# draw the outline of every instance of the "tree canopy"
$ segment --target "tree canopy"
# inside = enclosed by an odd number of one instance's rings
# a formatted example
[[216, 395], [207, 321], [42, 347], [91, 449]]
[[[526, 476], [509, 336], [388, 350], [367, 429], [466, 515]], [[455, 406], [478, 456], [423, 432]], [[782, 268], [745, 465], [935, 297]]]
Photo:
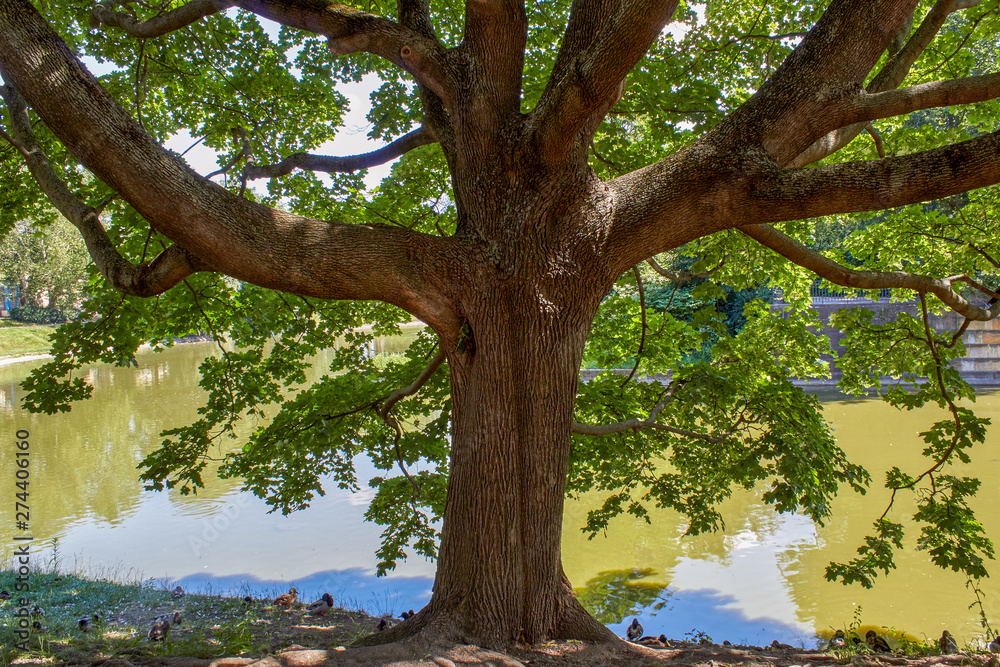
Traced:
[[[384, 572], [410, 551], [440, 558], [433, 601], [417, 616], [384, 635], [391, 641], [422, 630], [493, 646], [552, 637], [607, 638], [573, 598], [558, 561], [562, 496], [595, 488], [608, 494], [584, 528], [596, 533], [622, 512], [644, 517], [652, 505], [677, 508], [693, 533], [721, 528], [717, 505], [735, 486], [760, 487], [767, 503], [823, 521], [840, 485], [863, 491], [870, 477], [840, 450], [815, 400], [790, 381], [825, 376], [828, 344], [815, 334], [808, 287], [815, 282], [917, 301], [919, 314], [877, 323], [868, 311], [842, 311], [835, 322], [848, 333], [841, 388], [862, 393], [893, 376], [883, 398], [904, 409], [937, 403], [947, 414], [924, 431], [926, 462], [900, 461], [884, 484], [918, 496], [919, 541], [936, 563], [980, 580], [994, 549], [968, 505], [980, 482], [953, 472], [984, 437], [986, 423], [966, 406], [976, 394], [949, 363], [963, 351], [959, 336], [930, 328], [927, 313], [951, 308], [972, 323], [1000, 315], [995, 217], [1000, 176], [996, 58], [1000, 10], [977, 0], [833, 0], [829, 3], [609, 0], [332, 3], [326, 0], [0, 1], [0, 232], [53, 206], [78, 228], [104, 281], [94, 285], [82, 318], [59, 329], [52, 361], [27, 379], [29, 409], [53, 413], [91, 391], [72, 371], [95, 360], [127, 365], [142, 342], [165, 347], [184, 335], [207, 332], [220, 341], [220, 353], [201, 366], [208, 399], [197, 422], [177, 425], [142, 465], [150, 487], [196, 490], [211, 459], [225, 452], [221, 475], [239, 476], [279, 512], [305, 507], [328, 476], [343, 488], [358, 488], [352, 460], [367, 455], [383, 472], [367, 516], [385, 526], [379, 569]], [[369, 136], [386, 144], [361, 156], [316, 155], [339, 131], [346, 103], [337, 86], [374, 74]], [[827, 576], [868, 586], [902, 544], [902, 526], [889, 507], [851, 563], [831, 564]], [[429, 326], [402, 358], [379, 361], [366, 352], [371, 339], [415, 317]], [[200, 176], [161, 144], [183, 130], [220, 154], [220, 172]], [[327, 375], [302, 387], [310, 354], [338, 344]], [[752, 296], [760, 288], [780, 288], [790, 303], [782, 312]], [[396, 159], [388, 179], [368, 189], [364, 169]], [[95, 79], [76, 56], [113, 66]], [[577, 384], [581, 362], [609, 371]], [[720, 304], [741, 293], [737, 317]], [[266, 424], [246, 434], [248, 417]], [[657, 373], [665, 384], [636, 381]]]

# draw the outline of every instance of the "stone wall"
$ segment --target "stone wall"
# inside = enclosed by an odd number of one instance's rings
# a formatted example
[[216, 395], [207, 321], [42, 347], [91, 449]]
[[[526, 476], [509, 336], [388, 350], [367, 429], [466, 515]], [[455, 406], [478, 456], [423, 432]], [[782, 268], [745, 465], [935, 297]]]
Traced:
[[[976, 386], [1000, 386], [1000, 319], [986, 322], [972, 322], [961, 338], [966, 348], [966, 356], [955, 361], [956, 366], [968, 382]], [[863, 307], [876, 312], [875, 321], [880, 322], [892, 321], [902, 311], [919, 317], [919, 305], [915, 303], [865, 302], [840, 302], [814, 303], [813, 307], [817, 312], [822, 322], [827, 323], [831, 314], [844, 307]], [[943, 315], [931, 316], [931, 325], [938, 331], [956, 331], [965, 319], [955, 313], [950, 312]], [[825, 325], [821, 332], [828, 337], [838, 354], [844, 350], [841, 344], [842, 332]], [[840, 371], [831, 363], [833, 382], [839, 379]], [[780, 308], [782, 304], [774, 304], [774, 308]]]

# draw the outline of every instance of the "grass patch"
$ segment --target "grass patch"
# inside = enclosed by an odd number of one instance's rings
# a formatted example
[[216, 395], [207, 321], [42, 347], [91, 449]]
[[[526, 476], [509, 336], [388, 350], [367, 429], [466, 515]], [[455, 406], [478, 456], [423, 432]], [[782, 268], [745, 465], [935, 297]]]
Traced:
[[[243, 598], [190, 593], [177, 600], [165, 586], [127, 574], [125, 581], [37, 571], [30, 575], [31, 591], [24, 598], [30, 623], [38, 620], [45, 630], [30, 633], [26, 641], [18, 633], [20, 602], [15, 587], [17, 576], [12, 570], [0, 571], [0, 589], [10, 591], [15, 597], [0, 602], [0, 614], [6, 619], [0, 631], [0, 666], [6, 667], [16, 660], [53, 660], [64, 663], [89, 663], [119, 657], [137, 665], [158, 664], [167, 656], [206, 658], [238, 655], [260, 657], [278, 652], [291, 645], [328, 649], [349, 644], [374, 630], [374, 620], [364, 612], [335, 608], [322, 617], [307, 616], [302, 602], [289, 609], [275, 608], [270, 598], [245, 602]], [[172, 626], [166, 641], [151, 642], [147, 636], [156, 618], [178, 612], [182, 623]], [[92, 619], [97, 616], [86, 631], [80, 627], [80, 618]], [[29, 615], [35, 604], [42, 609], [43, 615]]]
[[381, 353], [373, 357], [372, 360], [373, 365], [381, 371], [384, 371], [390, 365], [405, 363], [407, 359], [406, 355], [399, 353]]
[[0, 357], [9, 357], [48, 353], [50, 348], [49, 337], [56, 327], [52, 326], [28, 325], [0, 318]]

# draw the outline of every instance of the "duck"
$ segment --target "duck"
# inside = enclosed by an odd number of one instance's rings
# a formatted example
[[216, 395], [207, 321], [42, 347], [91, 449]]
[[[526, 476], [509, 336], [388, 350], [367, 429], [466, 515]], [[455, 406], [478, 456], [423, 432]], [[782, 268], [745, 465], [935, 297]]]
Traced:
[[288, 593], [280, 595], [274, 600], [274, 606], [288, 608], [298, 600], [297, 596], [298, 592], [294, 587], [290, 588]]
[[40, 622], [36, 620], [32, 623], [31, 632], [37, 634], [41, 634], [46, 632], [46, 628], [42, 626]]
[[158, 620], [154, 622], [147, 635], [150, 641], [154, 642], [159, 641], [164, 641], [169, 638], [171, 621], [158, 619]]
[[5, 590], [0, 590], [0, 600], [7, 600], [11, 599], [12, 595], [8, 590], [4, 589]]
[[648, 636], [644, 636], [633, 642], [641, 645], [654, 648], [668, 648], [670, 645], [665, 635], [661, 634], [659, 637]]
[[989, 645], [989, 651], [992, 653], [1000, 653], [1000, 635], [996, 635]]
[[628, 640], [633, 642], [642, 637], [643, 633], [643, 629], [637, 618], [633, 618], [632, 622], [626, 629], [626, 636]]
[[845, 634], [843, 630], [837, 630], [834, 635], [830, 640], [828, 644], [828, 650], [831, 649], [844, 648], [846, 645], [846, 639]]
[[310, 604], [307, 609], [306, 614], [318, 616], [322, 616], [334, 606], [333, 598], [328, 593], [324, 593], [320, 599]]
[[958, 652], [958, 648], [957, 643], [949, 631], [944, 630], [941, 637], [938, 642], [941, 654], [954, 654]]
[[92, 627], [92, 621], [90, 617], [83, 617], [78, 620], [78, 625], [79, 629], [83, 632], [89, 632]]
[[186, 593], [182, 587], [179, 584], [176, 588], [171, 591], [172, 598], [176, 600], [176, 599], [180, 599], [184, 597]]
[[776, 650], [794, 650], [795, 648], [794, 646], [784, 643], [782, 643], [777, 640], [773, 640], [769, 648]]
[[879, 636], [874, 630], [870, 630], [866, 633], [865, 640], [867, 644], [873, 651], [887, 653], [891, 652], [891, 649], [884, 637]]
[[34, 617], [44, 617], [45, 615], [44, 611], [41, 607], [36, 604], [32, 607], [31, 614]]
[[170, 613], [159, 616], [155, 619], [155, 622], [165, 622], [169, 624], [176, 625], [182, 625], [182, 617], [180, 612], [173, 612], [172, 614]]
[[388, 621], [384, 618], [380, 618], [378, 622], [376, 623], [375, 628], [375, 632], [380, 632], [384, 630], [388, 627]]
[[243, 598], [243, 604], [246, 605], [250, 605], [254, 603], [254, 598], [248, 595]]
[[414, 616], [415, 614], [414, 610], [410, 609], [409, 611], [405, 611], [401, 614], [399, 618], [403, 620], [406, 620]]

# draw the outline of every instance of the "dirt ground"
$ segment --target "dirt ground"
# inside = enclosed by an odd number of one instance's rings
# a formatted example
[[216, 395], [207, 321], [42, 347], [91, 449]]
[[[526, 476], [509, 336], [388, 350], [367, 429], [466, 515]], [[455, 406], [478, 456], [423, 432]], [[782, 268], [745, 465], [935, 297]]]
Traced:
[[497, 667], [547, 666], [552, 667], [650, 667], [660, 665], [692, 667], [718, 667], [726, 665], [767, 666], [784, 667], [821, 665], [852, 664], [874, 667], [878, 665], [984, 665], [990, 656], [960, 655], [907, 658], [899, 656], [854, 656], [842, 658], [818, 651], [774, 650], [752, 647], [731, 647], [671, 642], [672, 647], [660, 649], [633, 645], [623, 642], [619, 645], [587, 645], [571, 642], [522, 647], [503, 654], [472, 646], [432, 647], [421, 657], [416, 647], [392, 646], [336, 651], [299, 650], [287, 651], [261, 661], [251, 663], [227, 661], [216, 662], [212, 667], [241, 667], [247, 664], [263, 667], [317, 667], [321, 665], [356, 665], [360, 667], [460, 667], [464, 665], [491, 665]]
[[249, 657], [225, 657], [213, 659], [178, 657], [141, 658], [133, 662], [123, 657], [65, 662], [59, 659], [37, 660], [18, 660], [14, 664], [72, 665], [83, 664], [117, 667], [159, 666], [166, 667], [319, 667], [331, 666], [380, 667], [460, 667], [470, 665], [502, 667], [541, 666], [556, 667], [650, 667], [661, 665], [692, 667], [720, 667], [726, 665], [767, 666], [782, 667], [847, 664], [874, 667], [881, 665], [904, 665], [914, 667], [934, 665], [996, 665], [983, 655], [956, 655], [909, 658], [898, 656], [854, 656], [842, 658], [816, 651], [774, 650], [745, 647], [711, 646], [676, 643], [672, 648], [654, 649], [622, 643], [618, 645], [586, 645], [571, 641], [534, 647], [521, 647], [504, 654], [465, 645], [460, 646], [420, 647], [409, 645], [391, 645], [367, 648], [312, 649], [294, 645], [274, 655], [263, 658]]

